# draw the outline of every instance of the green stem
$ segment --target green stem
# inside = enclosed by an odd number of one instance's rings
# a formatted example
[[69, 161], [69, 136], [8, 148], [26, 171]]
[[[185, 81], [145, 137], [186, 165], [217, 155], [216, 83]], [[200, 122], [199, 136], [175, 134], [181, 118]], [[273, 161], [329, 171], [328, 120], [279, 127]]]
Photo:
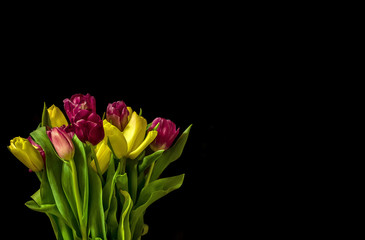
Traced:
[[82, 207], [78, 181], [77, 174], [76, 166], [74, 161], [73, 159], [69, 161], [70, 163], [72, 174], [72, 179], [73, 187], [76, 203], [77, 210], [79, 221], [82, 237], [83, 240], [87, 240], [88, 239], [86, 231], [86, 226], [84, 226], [84, 222], [82, 216]]
[[120, 160], [119, 171], [118, 169], [119, 173], [119, 174], [123, 175], [125, 172], [126, 167], [126, 163], [127, 159], [124, 157], [123, 156]]
[[131, 198], [134, 203], [136, 202], [137, 194], [138, 180], [137, 165], [137, 161], [130, 159], [127, 160], [127, 164], [128, 178], [129, 190], [131, 197]]
[[144, 186], [146, 187], [149, 183], [152, 173], [153, 170], [155, 165], [155, 163], [154, 161], [151, 165], [150, 169], [148, 173], [146, 181]]

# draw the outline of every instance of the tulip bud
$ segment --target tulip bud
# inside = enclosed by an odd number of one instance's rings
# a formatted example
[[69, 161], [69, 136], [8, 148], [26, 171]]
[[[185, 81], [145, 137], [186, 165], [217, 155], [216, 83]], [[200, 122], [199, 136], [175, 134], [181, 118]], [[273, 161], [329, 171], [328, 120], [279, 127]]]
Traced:
[[41, 171], [44, 167], [44, 163], [41, 155], [39, 151], [26, 139], [20, 137], [16, 137], [10, 141], [10, 145], [8, 147], [12, 154], [26, 166], [30, 169], [35, 172], [37, 172]]
[[64, 126], [62, 125], [68, 126], [68, 123], [64, 115], [60, 109], [54, 105], [52, 105], [49, 109], [48, 107], [48, 112], [52, 127], [59, 127]]
[[179, 129], [176, 130], [176, 125], [170, 120], [162, 118], [156, 118], [152, 123], [148, 130], [150, 131], [154, 129], [155, 128], [157, 124], [159, 124], [157, 128], [158, 134], [154, 141], [150, 144], [150, 146], [153, 151], [162, 150], [166, 150], [170, 147], [177, 136], [179, 132]]
[[115, 126], [121, 131], [123, 131], [128, 122], [129, 111], [128, 110], [126, 104], [122, 101], [116, 101], [118, 102], [110, 103], [108, 104], [107, 108], [106, 117], [107, 121], [108, 121]]
[[75, 150], [74, 147], [71, 137], [65, 131], [60, 128], [55, 127], [48, 131], [47, 130], [47, 134], [53, 145], [56, 151], [61, 158], [65, 160], [72, 160], [74, 155]]

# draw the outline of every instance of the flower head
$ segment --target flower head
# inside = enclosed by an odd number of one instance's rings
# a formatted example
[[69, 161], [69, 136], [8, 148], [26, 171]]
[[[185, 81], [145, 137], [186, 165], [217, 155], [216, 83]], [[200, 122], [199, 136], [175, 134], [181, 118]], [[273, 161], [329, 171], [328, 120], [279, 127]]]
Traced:
[[64, 126], [62, 125], [68, 126], [68, 123], [64, 115], [60, 109], [54, 105], [53, 105], [47, 109], [48, 111], [48, 112], [52, 127], [59, 127]]
[[81, 111], [79, 110], [87, 110], [96, 113], [96, 103], [95, 98], [88, 93], [88, 94], [85, 95], [81, 94], [76, 94], [71, 97], [71, 99], [64, 99], [64, 108], [69, 119], [70, 119], [71, 123], [75, 122], [76, 115]]
[[39, 172], [40, 171], [44, 168], [44, 164], [43, 159], [40, 153], [27, 139], [19, 137], [16, 137], [10, 141], [10, 146], [9, 144], [8, 148], [12, 154], [26, 166], [30, 169], [35, 172]]
[[79, 139], [83, 142], [87, 142], [87, 141], [94, 145], [96, 145], [101, 141], [103, 140], [105, 135], [104, 132], [103, 123], [99, 115], [90, 111], [86, 110], [80, 110], [80, 111], [77, 115], [73, 124], [75, 134], [76, 134]]
[[61, 158], [65, 160], [72, 160], [75, 152], [74, 146], [71, 138], [67, 132], [60, 128], [55, 127], [48, 131], [47, 130], [47, 134], [53, 145], [56, 151]]
[[75, 94], [69, 99], [64, 99], [64, 107], [67, 114], [72, 125], [66, 128], [67, 133], [71, 133], [72, 132], [76, 134], [79, 139], [83, 142], [89, 142], [94, 145], [98, 144], [104, 137], [104, 133], [103, 124], [100, 116], [96, 114], [96, 105], [95, 98], [89, 94], [84, 95], [82, 94]]
[[110, 103], [108, 104], [107, 108], [106, 117], [107, 121], [108, 121], [115, 126], [121, 131], [123, 131], [128, 122], [129, 111], [128, 110], [126, 104], [122, 101], [116, 101], [118, 102]]
[[158, 134], [156, 138], [154, 140], [150, 145], [151, 149], [155, 151], [160, 150], [165, 150], [169, 148], [171, 148], [170, 147], [177, 136], [179, 132], [179, 129], [176, 130], [176, 125], [170, 120], [162, 118], [155, 118], [148, 130], [150, 131], [152, 130], [159, 124], [157, 128]]
[[106, 120], [104, 120], [104, 127], [106, 136], [109, 140], [112, 147], [113, 151], [117, 158], [126, 157], [133, 159], [137, 158], [142, 151], [154, 140], [157, 135], [157, 131], [153, 130], [146, 134], [147, 120], [135, 112], [134, 111], [131, 115], [130, 119], [123, 132], [122, 132], [116, 127], [111, 124]]

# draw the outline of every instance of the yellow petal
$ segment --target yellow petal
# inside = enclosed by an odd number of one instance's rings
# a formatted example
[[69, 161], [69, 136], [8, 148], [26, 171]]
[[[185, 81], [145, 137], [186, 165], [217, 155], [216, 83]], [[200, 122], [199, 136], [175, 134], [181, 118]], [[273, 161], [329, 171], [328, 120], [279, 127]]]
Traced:
[[141, 116], [138, 116], [138, 120], [140, 123], [140, 129], [138, 133], [137, 134], [136, 139], [134, 143], [131, 151], [133, 151], [139, 147], [145, 138], [146, 133], [147, 123], [146, 119]]
[[64, 115], [60, 109], [54, 105], [51, 106], [51, 107], [46, 110], [48, 110], [49, 118], [50, 118], [52, 127], [60, 127], [63, 125], [67, 126], [68, 124], [68, 123]]
[[122, 132], [116, 127], [110, 123], [106, 120], [103, 121], [103, 122], [106, 140], [105, 141], [109, 140], [112, 147], [114, 153], [117, 158], [120, 159], [125, 156], [127, 155], [128, 150], [128, 146], [125, 138], [123, 132]]
[[[96, 146], [95, 150], [97, 159], [98, 159], [99, 166], [102, 173], [106, 172], [109, 166], [111, 154], [111, 151], [107, 145], [108, 144], [104, 141], [102, 141]], [[97, 172], [97, 171], [94, 159], [90, 164], [93, 169]]]
[[127, 142], [128, 147], [128, 151], [129, 153], [133, 151], [140, 145], [144, 138], [147, 124], [147, 120], [140, 116], [135, 112], [133, 112], [131, 118], [123, 132], [125, 138]]
[[129, 113], [128, 118], [128, 123], [131, 117], [133, 112], [133, 111], [131, 107], [127, 107], [127, 109]]
[[156, 137], [158, 133], [157, 131], [149, 131], [146, 137], [142, 143], [133, 151], [129, 154], [129, 158], [134, 159], [150, 144]]

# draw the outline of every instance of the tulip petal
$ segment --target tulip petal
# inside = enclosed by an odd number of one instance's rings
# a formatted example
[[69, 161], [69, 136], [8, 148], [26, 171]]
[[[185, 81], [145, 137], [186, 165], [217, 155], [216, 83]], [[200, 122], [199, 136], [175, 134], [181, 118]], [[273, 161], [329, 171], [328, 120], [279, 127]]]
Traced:
[[[102, 141], [96, 146], [95, 150], [101, 172], [103, 173], [108, 169], [111, 155], [111, 151], [107, 145], [105, 141]], [[90, 165], [97, 173], [97, 170], [95, 165], [95, 161], [93, 160]]]
[[142, 143], [133, 151], [129, 154], [129, 158], [134, 159], [152, 142], [156, 137], [158, 133], [157, 131], [149, 131], [146, 137]]
[[127, 142], [124, 136], [124, 133], [122, 132], [116, 127], [110, 123], [106, 120], [104, 120], [103, 125], [104, 123], [104, 127], [105, 135], [109, 140], [114, 153], [117, 158], [120, 159], [125, 156], [126, 156], [128, 151], [128, 147]]
[[131, 152], [138, 148], [138, 147], [142, 142], [143, 141], [147, 125], [147, 121], [141, 116], [140, 116], [135, 112], [133, 112], [131, 118], [123, 132], [123, 133], [128, 145], [128, 152]]

